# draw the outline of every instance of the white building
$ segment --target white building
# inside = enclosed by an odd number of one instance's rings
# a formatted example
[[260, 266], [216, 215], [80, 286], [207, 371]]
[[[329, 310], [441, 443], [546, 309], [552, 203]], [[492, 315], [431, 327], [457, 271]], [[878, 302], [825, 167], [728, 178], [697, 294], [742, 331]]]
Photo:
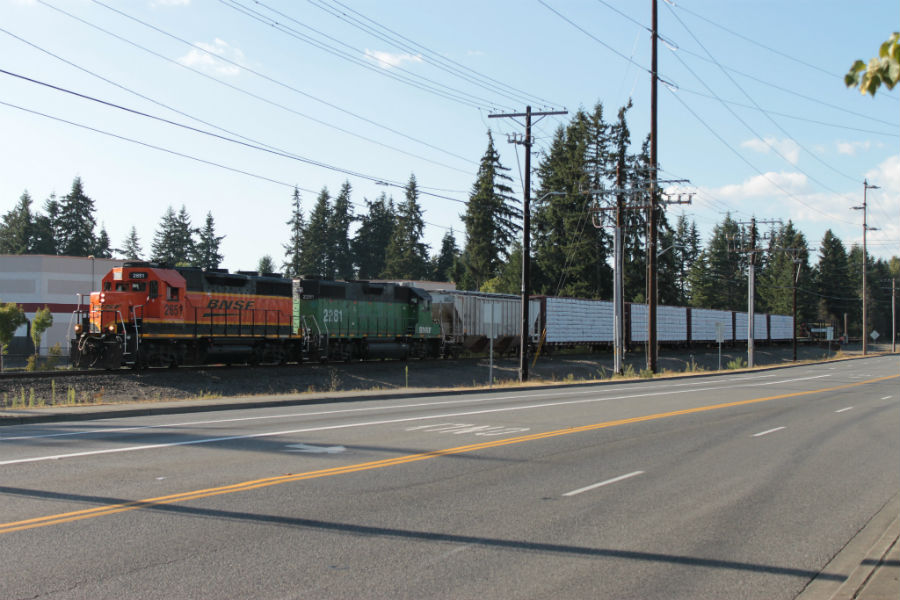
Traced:
[[[85, 306], [91, 292], [99, 289], [100, 281], [113, 267], [122, 266], [124, 261], [98, 258], [39, 255], [0, 255], [0, 303], [14, 302], [22, 308], [30, 322], [36, 311], [48, 306], [53, 314], [53, 324], [42, 336], [40, 353], [45, 356], [48, 349], [56, 344], [60, 345], [63, 356], [68, 356], [72, 316], [78, 305], [78, 294], [83, 294]], [[28, 326], [22, 326], [16, 333], [16, 337], [27, 338]], [[9, 351], [12, 359], [15, 352], [12, 346]]]

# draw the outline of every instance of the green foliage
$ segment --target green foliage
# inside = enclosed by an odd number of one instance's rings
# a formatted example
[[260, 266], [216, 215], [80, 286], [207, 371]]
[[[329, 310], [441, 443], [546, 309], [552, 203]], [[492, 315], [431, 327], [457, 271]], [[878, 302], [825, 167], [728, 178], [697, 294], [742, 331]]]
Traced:
[[457, 246], [453, 231], [452, 229], [443, 236], [440, 252], [434, 257], [431, 267], [431, 279], [437, 281], [458, 282], [460, 278], [459, 270], [460, 262], [460, 252]]
[[700, 255], [693, 265], [689, 277], [689, 283], [691, 290], [691, 305], [695, 307], [729, 310], [746, 310], [747, 300], [747, 278], [744, 270], [745, 264], [738, 252], [733, 251], [736, 244], [739, 245], [744, 234], [736, 222], [727, 214], [722, 223], [716, 226], [707, 247]]
[[215, 269], [219, 267], [224, 258], [220, 251], [220, 245], [225, 236], [217, 236], [215, 230], [215, 225], [212, 213], [208, 211], [204, 226], [199, 232], [199, 239], [196, 245], [196, 266], [206, 269]]
[[[840, 239], [829, 229], [824, 235], [819, 247], [819, 258], [815, 275], [815, 282], [816, 292], [819, 297], [817, 315], [819, 320], [843, 322], [843, 312], [849, 312], [855, 307], [855, 303], [848, 305], [847, 298], [852, 295], [853, 285], [848, 267], [848, 256], [844, 246]], [[860, 260], [857, 265], [862, 265]]]
[[299, 189], [295, 187], [292, 197], [292, 214], [290, 219], [287, 224], [290, 228], [290, 235], [288, 243], [283, 245], [285, 252], [285, 261], [282, 266], [287, 277], [298, 277], [302, 275], [302, 257], [303, 253], [306, 229], [306, 224], [301, 204], [301, 200]]
[[361, 279], [375, 279], [385, 270], [386, 251], [396, 226], [396, 217], [393, 199], [383, 193], [374, 201], [365, 200], [368, 208], [367, 213], [359, 218], [360, 225], [351, 244], [355, 258], [357, 275]]
[[273, 259], [270, 255], [264, 255], [259, 261], [257, 267], [257, 272], [261, 274], [268, 273], [274, 273], [276, 268]]
[[15, 303], [0, 304], [0, 371], [3, 371], [2, 354], [6, 354], [7, 348], [15, 333], [16, 329], [27, 322], [24, 311]]
[[128, 236], [123, 242], [123, 247], [118, 252], [122, 254], [126, 260], [142, 260], [141, 255], [142, 257], [143, 252], [136, 229], [136, 227], [132, 226]]
[[40, 343], [43, 333], [53, 324], [53, 318], [52, 314], [47, 306], [37, 311], [32, 319], [30, 335], [35, 349], [35, 355], [39, 354]]
[[70, 193], [63, 197], [59, 205], [59, 211], [56, 219], [57, 243], [59, 254], [69, 256], [87, 256], [93, 253], [97, 246], [97, 239], [94, 233], [96, 223], [94, 201], [85, 194], [80, 177], [75, 177]]
[[747, 363], [745, 359], [740, 357], [734, 359], [727, 362], [726, 368], [730, 370], [742, 369], [747, 367]]
[[191, 225], [191, 220], [184, 205], [182, 205], [181, 210], [176, 214], [173, 208], [169, 206], [162, 218], [154, 237], [151, 260], [176, 265], [193, 265], [196, 257], [196, 247], [194, 237], [195, 230]]
[[33, 216], [31, 210], [32, 199], [26, 190], [20, 198], [19, 203], [11, 210], [3, 216], [0, 225], [0, 254], [25, 254], [30, 252], [32, 244]]
[[497, 275], [499, 270], [509, 256], [510, 248], [521, 228], [522, 213], [508, 183], [512, 181], [507, 168], [501, 165], [499, 155], [494, 146], [492, 135], [488, 131], [488, 147], [482, 158], [466, 211], [462, 218], [466, 228], [466, 242], [462, 258], [462, 288], [472, 290], [478, 290], [485, 281]]
[[428, 272], [428, 247], [422, 241], [424, 222], [421, 209], [418, 203], [418, 190], [415, 176], [411, 175], [405, 191], [405, 201], [398, 205], [394, 232], [385, 254], [385, 267], [382, 276], [388, 278], [416, 280], [424, 278]]
[[333, 272], [332, 276], [337, 279], [346, 280], [352, 279], [354, 274], [353, 261], [349, 231], [351, 225], [354, 220], [352, 205], [350, 197], [351, 187], [350, 182], [345, 182], [334, 202], [328, 230], [329, 238], [329, 251], [332, 255]]
[[854, 62], [844, 79], [847, 87], [858, 87], [862, 94], [870, 94], [874, 97], [877, 91], [882, 84], [891, 91], [900, 79], [900, 32], [895, 32], [880, 46], [878, 56], [871, 59], [868, 64], [859, 59]]
[[327, 277], [333, 277], [334, 266], [333, 255], [330, 246], [330, 233], [329, 229], [332, 216], [332, 210], [330, 200], [330, 195], [326, 187], [321, 189], [310, 217], [309, 223], [305, 231], [303, 250], [301, 255], [300, 266], [302, 274], [312, 274]]

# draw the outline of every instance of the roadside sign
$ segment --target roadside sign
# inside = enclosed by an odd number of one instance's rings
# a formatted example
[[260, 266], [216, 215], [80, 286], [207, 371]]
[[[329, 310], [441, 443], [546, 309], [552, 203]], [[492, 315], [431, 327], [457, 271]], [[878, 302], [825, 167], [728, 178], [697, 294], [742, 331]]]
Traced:
[[715, 322], [716, 332], [716, 341], [720, 344], [724, 342], [724, 330], [723, 326], [721, 322]]
[[877, 340], [880, 336], [880, 334], [876, 331], [878, 330], [873, 330], [873, 331], [870, 335], [873, 341], [877, 341]]

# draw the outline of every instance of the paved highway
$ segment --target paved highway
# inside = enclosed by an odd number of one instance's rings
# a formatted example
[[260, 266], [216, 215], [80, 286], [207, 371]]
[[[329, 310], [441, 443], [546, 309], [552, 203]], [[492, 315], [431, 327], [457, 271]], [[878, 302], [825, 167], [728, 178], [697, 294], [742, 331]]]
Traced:
[[617, 598], [794, 598], [900, 489], [900, 364], [894, 356], [750, 373], [534, 390], [513, 389], [236, 411], [7, 427], [0, 429], [0, 598]]

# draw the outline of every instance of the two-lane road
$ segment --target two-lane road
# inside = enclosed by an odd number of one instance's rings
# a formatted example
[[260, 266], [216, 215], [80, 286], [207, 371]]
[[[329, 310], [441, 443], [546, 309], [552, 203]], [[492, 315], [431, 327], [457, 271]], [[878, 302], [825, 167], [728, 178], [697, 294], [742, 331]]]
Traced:
[[[900, 488], [900, 392], [897, 358], [886, 357], [751, 373], [534, 390], [516, 389], [224, 412], [0, 428], [0, 598], [14, 598], [582, 598], [794, 598]], [[836, 581], [846, 574], [824, 573]]]

